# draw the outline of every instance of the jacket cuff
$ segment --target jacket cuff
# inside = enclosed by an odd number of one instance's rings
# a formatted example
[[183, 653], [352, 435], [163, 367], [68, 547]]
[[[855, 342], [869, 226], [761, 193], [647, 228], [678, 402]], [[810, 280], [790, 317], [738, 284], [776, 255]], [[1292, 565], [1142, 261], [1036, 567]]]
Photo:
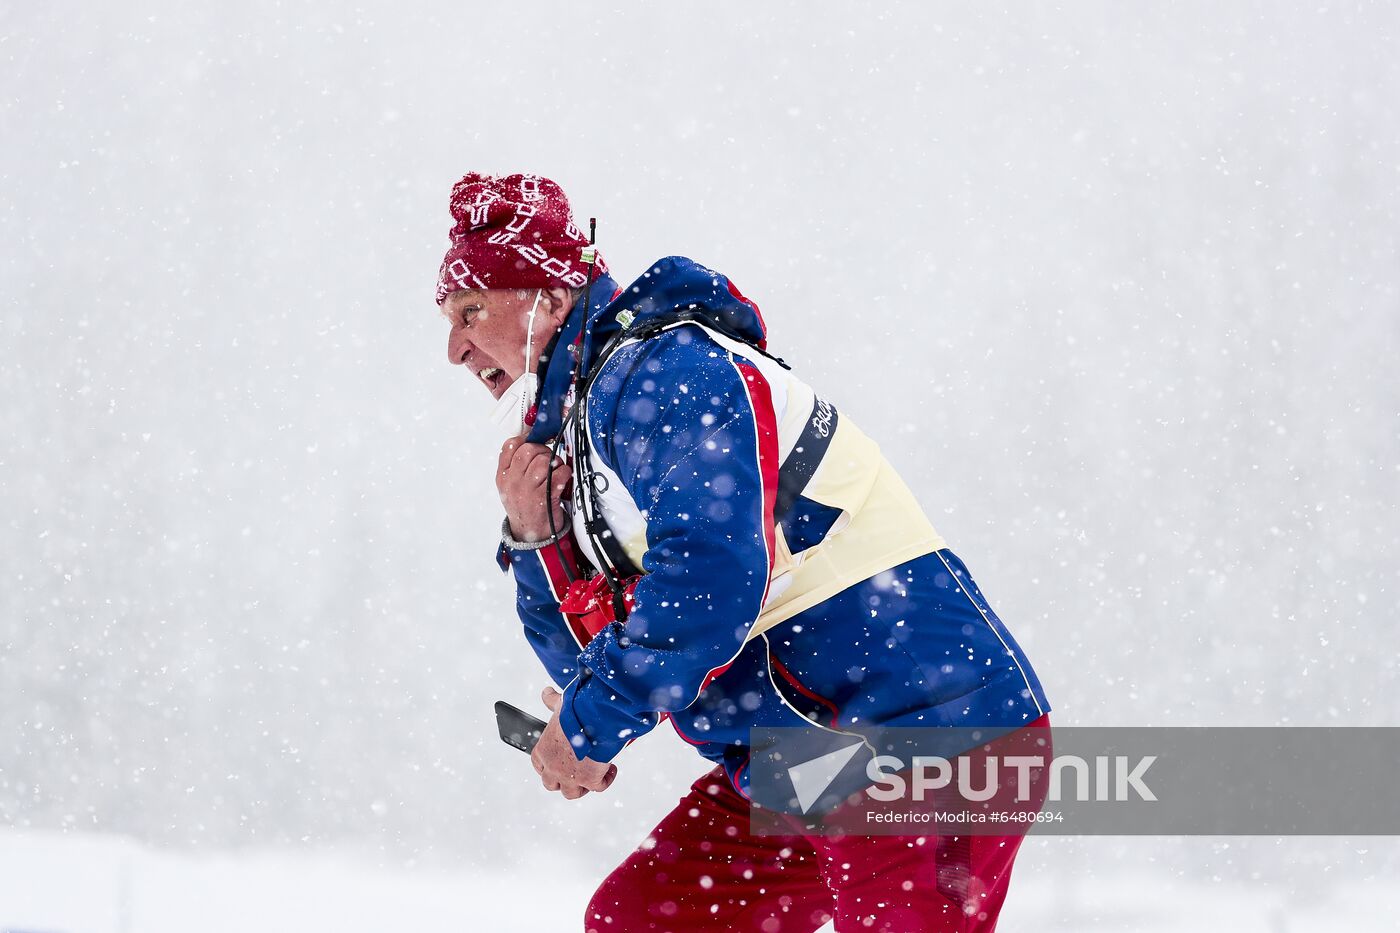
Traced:
[[608, 689], [605, 683], [592, 675], [591, 671], [584, 667], [577, 678], [564, 691], [559, 714], [561, 727], [579, 761], [585, 758], [600, 762], [609, 762], [631, 741], [646, 732], [649, 728], [619, 713], [614, 706], [616, 698], [607, 696]]

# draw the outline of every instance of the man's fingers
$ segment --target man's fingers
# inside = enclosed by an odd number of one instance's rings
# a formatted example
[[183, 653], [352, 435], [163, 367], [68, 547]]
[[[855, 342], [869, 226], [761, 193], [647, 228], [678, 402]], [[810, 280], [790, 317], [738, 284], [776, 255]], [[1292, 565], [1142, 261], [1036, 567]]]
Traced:
[[549, 448], [541, 444], [520, 442], [514, 450], [512, 456], [512, 460], [517, 466], [528, 462], [536, 456], [549, 453]]
[[510, 479], [524, 479], [532, 486], [543, 486], [548, 474], [548, 451], [539, 451], [531, 454], [515, 456], [502, 475]]
[[[575, 482], [573, 476], [568, 475], [568, 470], [567, 466], [555, 465], [554, 470], [554, 499], [560, 502], [567, 498], [564, 494], [571, 482]], [[549, 479], [549, 464], [545, 464], [545, 469], [540, 470], [539, 482], [543, 483]]]
[[550, 712], [557, 712], [563, 696], [553, 686], [548, 686], [543, 689], [541, 695], [541, 699], [543, 703]]
[[606, 791], [611, 785], [616, 778], [617, 770], [615, 765], [609, 765], [606, 770], [595, 778], [588, 780], [581, 781], [581, 786], [589, 790], [600, 792]]
[[503, 444], [498, 459], [498, 473], [505, 473], [515, 453], [521, 442], [519, 438], [509, 438]]
[[582, 786], [571, 786], [563, 787], [562, 794], [565, 799], [572, 800], [578, 799], [590, 792]]
[[570, 499], [569, 492], [572, 481], [571, 473], [567, 467], [562, 465], [555, 465], [554, 472], [553, 493], [556, 500], [562, 502]]

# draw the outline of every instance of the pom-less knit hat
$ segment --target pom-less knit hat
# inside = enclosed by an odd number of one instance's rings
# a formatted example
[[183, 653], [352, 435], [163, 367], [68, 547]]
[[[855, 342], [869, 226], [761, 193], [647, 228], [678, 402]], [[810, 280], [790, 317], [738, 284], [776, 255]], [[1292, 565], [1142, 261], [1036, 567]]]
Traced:
[[[440, 268], [436, 297], [439, 306], [453, 290], [472, 289], [540, 288], [558, 286], [581, 289], [587, 283], [588, 265], [580, 253], [589, 241], [572, 219], [568, 199], [560, 187], [550, 179], [528, 174], [497, 176], [469, 173], [453, 186], [449, 207], [455, 223], [449, 232], [451, 243]], [[596, 273], [608, 272], [600, 254], [596, 262]]]

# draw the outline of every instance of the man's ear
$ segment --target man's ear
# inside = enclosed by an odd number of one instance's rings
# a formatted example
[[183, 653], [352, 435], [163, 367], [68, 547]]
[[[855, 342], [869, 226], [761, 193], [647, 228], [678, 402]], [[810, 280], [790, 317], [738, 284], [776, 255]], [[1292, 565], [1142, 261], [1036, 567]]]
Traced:
[[546, 305], [546, 312], [556, 328], [561, 327], [566, 319], [573, 304], [572, 294], [570, 289], [562, 287], [551, 287], [543, 290], [543, 300], [542, 304]]

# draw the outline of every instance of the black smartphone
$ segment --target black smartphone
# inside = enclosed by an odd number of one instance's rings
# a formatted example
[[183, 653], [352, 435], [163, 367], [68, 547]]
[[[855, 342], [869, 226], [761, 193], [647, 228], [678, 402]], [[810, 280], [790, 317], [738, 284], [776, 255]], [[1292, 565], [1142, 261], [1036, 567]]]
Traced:
[[500, 737], [507, 744], [527, 753], [532, 751], [546, 726], [545, 722], [504, 701], [496, 701], [495, 711]]

